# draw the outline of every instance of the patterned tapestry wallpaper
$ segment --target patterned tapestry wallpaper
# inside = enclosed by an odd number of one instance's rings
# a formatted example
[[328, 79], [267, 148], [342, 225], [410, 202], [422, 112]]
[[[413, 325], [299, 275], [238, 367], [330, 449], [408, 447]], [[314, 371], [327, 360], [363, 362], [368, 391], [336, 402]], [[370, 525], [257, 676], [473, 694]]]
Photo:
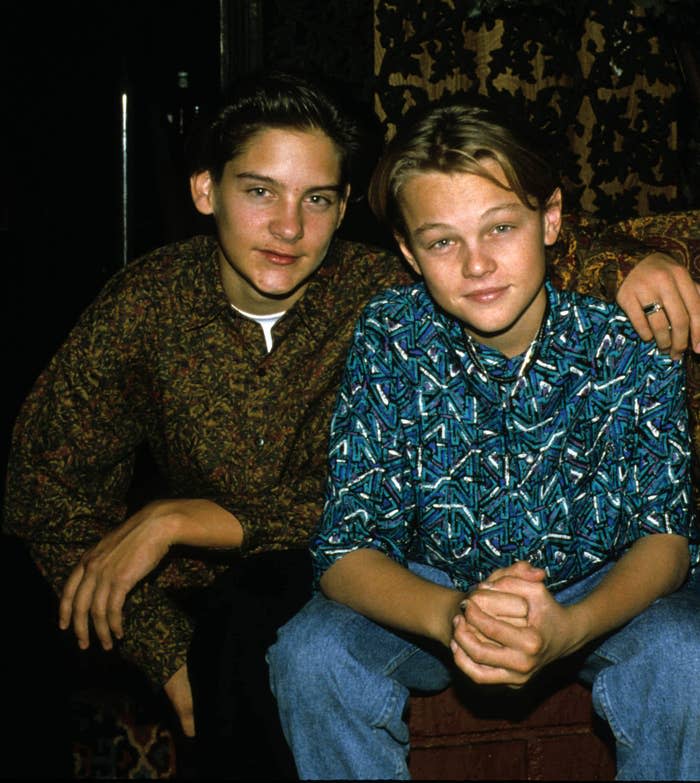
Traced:
[[[448, 93], [484, 94], [502, 102], [513, 115], [529, 117], [550, 138], [548, 145], [567, 186], [568, 205], [613, 218], [667, 211], [700, 205], [700, 96], [694, 100], [684, 81], [675, 40], [684, 22], [681, 14], [673, 29], [643, 9], [650, 1], [606, 0], [573, 0], [563, 3], [552, 0], [480, 0], [262, 0], [264, 65], [316, 73], [341, 86], [342, 95], [374, 121], [379, 138], [388, 137], [407, 110]], [[697, 60], [700, 52], [700, 29], [686, 28]], [[499, 7], [498, 18], [478, 9]], [[689, 0], [672, 0], [679, 8]]]
[[498, 19], [486, 17], [470, 18], [464, 11], [469, 4], [455, 0], [375, 0], [375, 36], [376, 110], [389, 137], [406, 109], [446, 94], [486, 95], [502, 103], [513, 115], [529, 117], [551, 139], [550, 148], [568, 187], [569, 203], [604, 216], [623, 216], [664, 211], [683, 206], [678, 186], [681, 167], [678, 150], [679, 85], [682, 79], [670, 42], [656, 34], [653, 23], [638, 6], [616, 0], [586, 3], [586, 16], [574, 13], [581, 4], [561, 4], [567, 13], [555, 13], [550, 6], [534, 5], [526, 12], [513, 9]]

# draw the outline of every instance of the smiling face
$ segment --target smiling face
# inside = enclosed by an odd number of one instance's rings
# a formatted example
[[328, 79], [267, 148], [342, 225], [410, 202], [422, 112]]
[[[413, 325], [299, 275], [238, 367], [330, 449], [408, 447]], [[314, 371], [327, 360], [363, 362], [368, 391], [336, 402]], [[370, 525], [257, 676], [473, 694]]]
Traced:
[[214, 214], [218, 234], [220, 270], [224, 288], [232, 304], [249, 313], [262, 315], [286, 310], [302, 296], [311, 277], [324, 260], [330, 242], [344, 215], [349, 189], [340, 187], [340, 155], [332, 141], [322, 131], [269, 128], [252, 135], [241, 153], [227, 163], [220, 180], [216, 183], [208, 172], [200, 172], [191, 178], [192, 197], [198, 210], [204, 214]]
[[510, 190], [499, 164], [487, 159], [481, 163], [504, 187], [476, 174], [454, 172], [449, 174], [432, 171], [416, 174], [408, 178], [399, 191], [398, 199], [407, 235], [396, 237], [403, 253], [413, 268], [422, 275], [433, 298], [443, 309], [463, 322], [466, 331], [477, 341], [495, 348], [508, 357], [522, 353], [535, 336], [544, 314], [546, 303], [544, 246], [556, 240], [561, 222], [561, 194], [557, 189], [543, 210], [530, 209]]

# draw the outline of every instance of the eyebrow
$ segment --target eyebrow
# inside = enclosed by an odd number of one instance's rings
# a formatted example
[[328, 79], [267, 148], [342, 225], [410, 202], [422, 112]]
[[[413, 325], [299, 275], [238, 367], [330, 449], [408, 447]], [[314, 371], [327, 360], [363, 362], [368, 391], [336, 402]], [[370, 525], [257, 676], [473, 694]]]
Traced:
[[[479, 218], [482, 221], [495, 213], [519, 208], [523, 206], [520, 201], [513, 201], [494, 206], [486, 210]], [[422, 223], [413, 233], [416, 237], [429, 231], [437, 229], [444, 230], [454, 228], [451, 224], [436, 222], [430, 223]]]
[[[260, 183], [279, 186], [284, 184], [271, 177], [253, 172], [241, 172], [235, 175], [237, 180], [249, 180]], [[307, 188], [304, 192], [306, 193], [320, 191], [331, 191], [339, 193], [344, 189], [339, 183], [335, 182], [334, 183], [318, 185]]]

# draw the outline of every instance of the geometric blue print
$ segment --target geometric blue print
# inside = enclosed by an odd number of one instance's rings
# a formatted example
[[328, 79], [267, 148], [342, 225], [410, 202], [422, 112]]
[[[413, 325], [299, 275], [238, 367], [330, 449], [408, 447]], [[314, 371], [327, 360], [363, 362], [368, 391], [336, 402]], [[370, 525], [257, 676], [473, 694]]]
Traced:
[[[588, 574], [621, 555], [640, 536], [657, 533], [690, 534], [690, 447], [682, 363], [658, 352], [654, 343], [643, 343], [617, 306], [547, 285], [549, 309], [539, 350], [520, 378], [515, 379], [524, 357], [508, 358], [482, 345], [476, 347], [481, 368], [470, 359], [458, 321], [436, 308], [422, 283], [385, 291], [370, 302], [357, 326], [331, 426], [329, 477], [323, 520], [312, 544], [316, 580], [338, 558], [359, 547], [377, 548], [402, 564], [409, 559], [434, 565], [449, 573], [456, 588], [464, 591], [496, 569], [522, 559], [547, 570], [547, 585], [555, 590]], [[692, 547], [693, 563], [700, 553]]]

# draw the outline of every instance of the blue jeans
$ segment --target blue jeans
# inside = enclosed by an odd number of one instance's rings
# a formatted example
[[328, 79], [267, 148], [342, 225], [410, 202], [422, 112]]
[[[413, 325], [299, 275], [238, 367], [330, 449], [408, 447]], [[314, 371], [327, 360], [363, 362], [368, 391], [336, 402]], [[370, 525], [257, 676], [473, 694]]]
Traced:
[[[282, 724], [302, 779], [409, 779], [408, 765], [409, 737], [404, 715], [410, 690], [437, 692], [447, 687], [455, 673], [449, 651], [421, 639], [393, 633], [343, 605], [317, 594], [278, 634], [278, 639], [268, 652], [272, 689], [277, 699]], [[592, 685], [594, 708], [610, 726], [617, 742], [617, 779], [646, 780], [700, 780], [700, 568], [678, 592], [657, 601], [613, 635], [605, 638], [585, 660], [580, 677]], [[601, 579], [605, 569], [563, 590], [556, 597], [561, 603], [574, 603], [584, 597]], [[429, 580], [450, 587], [449, 577], [437, 569], [412, 562], [410, 570]]]

